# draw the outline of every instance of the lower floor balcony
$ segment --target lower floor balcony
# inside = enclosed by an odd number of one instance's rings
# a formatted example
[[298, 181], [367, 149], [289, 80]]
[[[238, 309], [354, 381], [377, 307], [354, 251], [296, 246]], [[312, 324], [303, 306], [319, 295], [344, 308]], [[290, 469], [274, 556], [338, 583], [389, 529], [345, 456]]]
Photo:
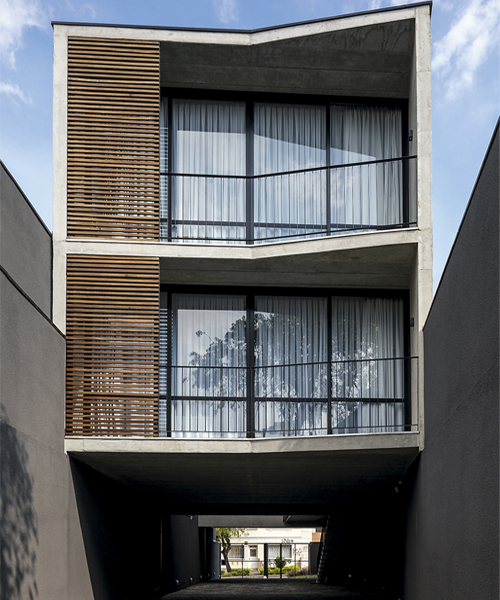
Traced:
[[270, 365], [250, 368], [242, 366], [190, 366], [160, 367], [160, 379], [167, 384], [170, 394], [161, 393], [159, 401], [159, 435], [188, 438], [227, 438], [301, 436], [414, 431], [417, 424], [412, 422], [410, 382], [418, 367], [418, 357], [391, 358]]
[[372, 290], [174, 286], [160, 286], [160, 306], [149, 310], [157, 316], [100, 312], [98, 300], [71, 325], [67, 356], [67, 413], [66, 432], [67, 436], [195, 438], [263, 438], [418, 432], [418, 358], [410, 353], [411, 324], [409, 314], [409, 295], [406, 291]]

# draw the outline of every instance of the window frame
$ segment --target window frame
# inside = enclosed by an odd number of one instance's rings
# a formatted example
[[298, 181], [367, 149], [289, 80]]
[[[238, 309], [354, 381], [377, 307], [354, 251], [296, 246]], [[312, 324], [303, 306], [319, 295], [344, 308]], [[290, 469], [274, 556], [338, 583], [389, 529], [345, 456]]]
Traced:
[[[160, 217], [160, 240], [164, 242], [188, 241], [196, 243], [215, 242], [224, 241], [208, 237], [201, 239], [172, 237], [172, 178], [180, 175], [173, 171], [172, 100], [203, 100], [236, 101], [245, 103], [245, 115], [246, 172], [244, 176], [232, 177], [246, 180], [246, 223], [221, 222], [220, 225], [246, 227], [246, 237], [239, 240], [229, 240], [233, 244], [243, 244], [268, 243], [298, 239], [315, 239], [311, 236], [324, 235], [328, 236], [343, 230], [336, 229], [332, 230], [331, 216], [330, 153], [330, 107], [334, 104], [350, 104], [371, 107], [378, 106], [401, 109], [402, 191], [402, 206], [403, 212], [402, 223], [391, 225], [379, 225], [367, 227], [361, 224], [359, 228], [346, 228], [345, 232], [367, 229], [375, 231], [407, 228], [417, 224], [410, 221], [409, 174], [409, 163], [408, 118], [408, 100], [391, 98], [323, 95], [293, 94], [177, 88], [160, 88], [160, 105], [166, 98], [167, 104], [167, 171], [162, 170], [161, 160], [159, 175], [167, 178], [167, 217]], [[324, 169], [326, 173], [326, 231], [318, 226], [318, 233], [298, 234], [298, 236], [285, 236], [260, 240], [255, 238], [255, 229], [259, 226], [255, 223], [254, 206], [254, 181], [256, 176], [254, 172], [254, 106], [255, 102], [268, 103], [324, 106], [326, 121], [326, 167], [317, 167], [319, 172]], [[162, 238], [161, 229], [166, 222], [168, 234]], [[273, 223], [265, 226], [283, 226], [288, 224]], [[279, 172], [284, 176], [295, 172]], [[206, 225], [211, 225], [211, 221], [205, 221]], [[276, 175], [268, 172], [267, 177]], [[356, 166], [362, 162], [349, 165]]]
[[[412, 418], [411, 403], [410, 306], [410, 294], [408, 290], [397, 290], [358, 288], [298, 288], [231, 286], [205, 286], [160, 284], [160, 309], [166, 316], [166, 357], [165, 364], [159, 364], [160, 369], [166, 368], [166, 437], [172, 437], [172, 383], [171, 379], [172, 363], [172, 355], [171, 342], [173, 334], [172, 294], [229, 295], [245, 296], [246, 301], [245, 308], [247, 323], [254, 323], [255, 296], [318, 297], [326, 297], [328, 326], [327, 340], [328, 348], [328, 361], [331, 365], [332, 349], [332, 297], [346, 296], [364, 298], [400, 298], [403, 302], [403, 366], [403, 431], [410, 431]], [[246, 401], [247, 419], [246, 438], [254, 438], [256, 433], [255, 422], [255, 404], [256, 400], [254, 392], [254, 377], [248, 377], [246, 384], [247, 396], [228, 398], [229, 400]], [[254, 327], [247, 327], [246, 338], [246, 369], [252, 373], [255, 365], [254, 349], [255, 345]], [[321, 401], [327, 402], [328, 412], [327, 418], [328, 428], [327, 434], [333, 433], [331, 413], [333, 403], [331, 381], [328, 385], [328, 397]], [[318, 402], [317, 398], [299, 400], [306, 402]], [[160, 332], [162, 319], [160, 317]], [[410, 360], [409, 366], [406, 359]]]

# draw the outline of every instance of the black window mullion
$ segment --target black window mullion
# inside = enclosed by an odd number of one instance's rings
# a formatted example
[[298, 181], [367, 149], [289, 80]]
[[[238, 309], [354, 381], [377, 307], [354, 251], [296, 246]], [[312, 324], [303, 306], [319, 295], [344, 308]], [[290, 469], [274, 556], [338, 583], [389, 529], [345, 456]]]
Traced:
[[[409, 210], [409, 204], [410, 200], [409, 195], [409, 163], [408, 159], [402, 159], [402, 173], [403, 179], [402, 183], [403, 203], [403, 217], [402, 221], [404, 226], [409, 226], [410, 217]], [[408, 105], [406, 102], [406, 108], [401, 107], [402, 133], [402, 156], [409, 156], [409, 146], [408, 115]]]
[[167, 179], [167, 236], [168, 242], [172, 242], [172, 201], [173, 197], [172, 188], [172, 181], [173, 163], [172, 156], [173, 138], [172, 131], [173, 133], [172, 114], [172, 99], [169, 95], [167, 99], [167, 170], [168, 174]]
[[247, 353], [247, 437], [251, 438], [255, 437], [255, 388], [254, 384], [255, 378], [255, 357], [254, 353], [255, 337], [255, 322], [254, 318], [255, 312], [255, 297], [252, 293], [247, 296], [247, 324], [246, 331]]
[[403, 429], [406, 431], [411, 431], [412, 417], [411, 388], [411, 374], [412, 364], [410, 342], [410, 329], [409, 300], [403, 303], [403, 319], [404, 325], [403, 329], [404, 337], [404, 356], [408, 358], [403, 358], [403, 388], [404, 402]]
[[330, 129], [331, 127], [330, 123], [331, 115], [331, 104], [327, 102], [326, 109], [326, 179], [326, 217], [327, 221], [326, 225], [327, 235], [330, 235], [331, 231], [331, 176], [330, 161], [331, 133]]
[[327, 434], [332, 434], [332, 379], [333, 381], [332, 362], [333, 358], [332, 354], [333, 350], [332, 345], [332, 297], [329, 293], [327, 297], [327, 348], [328, 346], [327, 354], [328, 358], [327, 371], [328, 380], [327, 385], [327, 393], [328, 397], [327, 410]]
[[172, 437], [172, 389], [172, 354], [173, 332], [173, 323], [172, 304], [171, 300], [172, 296], [172, 292], [164, 292], [160, 294], [160, 309], [166, 309], [166, 317], [167, 321], [166, 332], [167, 337], [166, 344], [166, 354], [165, 358], [166, 370], [166, 433], [167, 437]]
[[253, 130], [254, 132], [253, 120], [254, 106], [252, 101], [247, 101], [246, 104], [246, 188], [246, 240], [247, 244], [253, 244], [254, 240], [254, 213], [253, 182], [254, 158], [254, 149]]

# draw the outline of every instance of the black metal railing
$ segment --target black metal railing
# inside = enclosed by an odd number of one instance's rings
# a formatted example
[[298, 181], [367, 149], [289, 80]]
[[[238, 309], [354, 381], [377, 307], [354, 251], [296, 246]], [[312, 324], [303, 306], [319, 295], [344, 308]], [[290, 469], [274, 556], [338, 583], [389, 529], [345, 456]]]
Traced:
[[416, 225], [416, 155], [402, 157], [253, 175], [225, 175], [190, 173], [161, 173], [160, 236], [161, 241], [204, 243], [249, 244], [327, 236], [354, 231], [379, 230], [411, 227]]
[[243, 365], [225, 366], [198, 365], [178, 366], [160, 365], [160, 436], [180, 437], [265, 437], [319, 435], [353, 433], [399, 432], [414, 429], [417, 425], [416, 418], [412, 418], [411, 402], [418, 397], [417, 381], [418, 357], [368, 358], [291, 364], [247, 366]]

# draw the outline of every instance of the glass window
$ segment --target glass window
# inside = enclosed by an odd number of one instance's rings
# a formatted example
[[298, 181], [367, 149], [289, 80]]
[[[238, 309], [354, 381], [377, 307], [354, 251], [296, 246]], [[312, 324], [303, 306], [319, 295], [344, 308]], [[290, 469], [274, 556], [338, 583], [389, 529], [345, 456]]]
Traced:
[[332, 395], [333, 399], [332, 414], [334, 432], [340, 432], [344, 427], [362, 433], [370, 433], [384, 431], [401, 431], [404, 420], [404, 356], [403, 301], [399, 298], [363, 298], [361, 297], [332, 297]]
[[257, 296], [255, 300], [255, 367], [256, 429], [258, 434], [283, 435], [284, 431], [306, 432], [327, 433], [327, 413], [328, 377], [327, 302], [326, 298], [311, 297]]
[[[188, 238], [194, 240], [235, 240], [244, 238], [246, 231], [246, 198], [245, 179], [246, 171], [245, 120], [245, 102], [197, 100], [182, 100], [172, 99], [172, 168], [175, 175], [172, 179], [172, 233], [174, 238]], [[235, 177], [205, 177], [210, 175], [239, 176]]]
[[254, 171], [256, 175], [271, 175], [267, 177], [257, 178], [254, 183], [255, 238], [260, 239], [272, 239], [320, 232], [326, 230], [326, 171], [318, 171], [278, 175], [274, 174], [326, 166], [326, 106], [311, 106], [256, 103], [254, 107]]
[[230, 559], [243, 559], [244, 557], [244, 546], [240, 544], [238, 545], [232, 544], [228, 555]]
[[[403, 219], [403, 206], [402, 183], [403, 166], [401, 160], [349, 166], [330, 169], [331, 204], [331, 229], [370, 228], [376, 226], [385, 226], [401, 223]], [[330, 139], [330, 157], [331, 165], [346, 165], [386, 159], [399, 159], [402, 155], [402, 142], [401, 109], [376, 106], [332, 105], [331, 110]]]
[[321, 104], [288, 104], [269, 102], [171, 98], [163, 98], [160, 111], [160, 196], [161, 238], [206, 243], [247, 243], [306, 238], [354, 229], [366, 230], [408, 224], [409, 205], [403, 196], [403, 164], [411, 168], [414, 163], [402, 157], [402, 109], [398, 107], [358, 104], [333, 104], [327, 99]]
[[[280, 557], [280, 544], [269, 544], [269, 559], [274, 559]], [[281, 555], [283, 559], [291, 560], [292, 556], [292, 548], [291, 544], [282, 544]]]
[[246, 323], [245, 298], [240, 296], [205, 295], [196, 294], [172, 294], [172, 341], [171, 345], [172, 359], [171, 389], [172, 399], [172, 422], [177, 436], [188, 432], [191, 436], [213, 434], [225, 437], [236, 436], [246, 431], [246, 388], [247, 384], [246, 355]]
[[[162, 309], [160, 327], [160, 348], [163, 365], [160, 371], [161, 416], [166, 415], [166, 397], [170, 397], [171, 407], [169, 417], [173, 436], [194, 437], [245, 437], [249, 426], [257, 437], [359, 432], [400, 431], [404, 429], [405, 369], [404, 303], [401, 297], [326, 296], [240, 295], [173, 293], [171, 297], [170, 324], [166, 325], [167, 311]], [[246, 327], [253, 315], [252, 332]], [[246, 410], [253, 405], [253, 414], [249, 417]], [[164, 341], [170, 334], [170, 344]]]

